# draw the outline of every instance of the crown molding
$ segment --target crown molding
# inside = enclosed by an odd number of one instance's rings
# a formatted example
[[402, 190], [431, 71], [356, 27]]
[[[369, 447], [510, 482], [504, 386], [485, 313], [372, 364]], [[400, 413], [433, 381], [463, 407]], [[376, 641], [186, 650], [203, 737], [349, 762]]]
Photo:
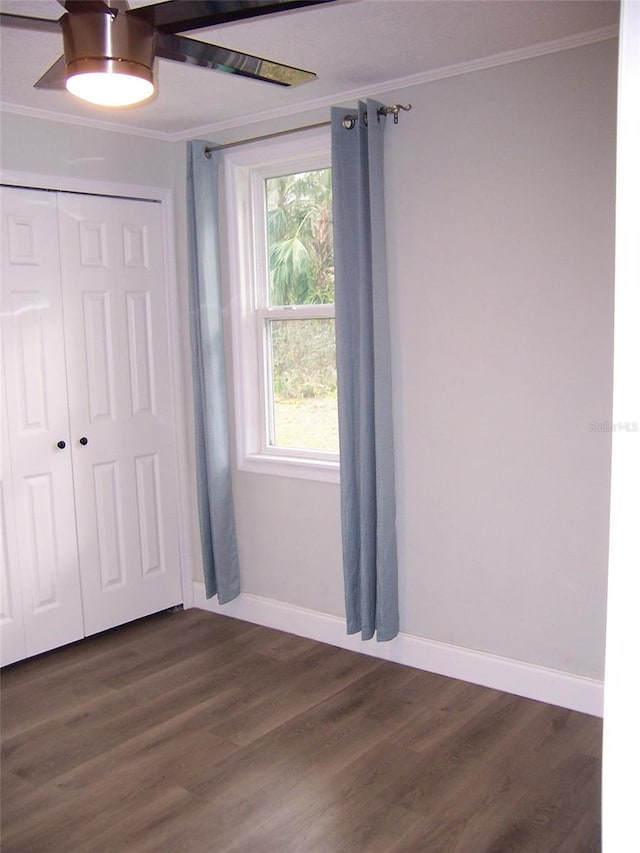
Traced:
[[158, 131], [145, 128], [127, 126], [104, 120], [84, 117], [16, 104], [0, 101], [0, 112], [10, 113], [36, 119], [50, 121], [104, 131], [144, 137], [167, 142], [173, 141], [170, 134], [162, 131]]
[[499, 53], [473, 60], [442, 67], [411, 75], [340, 92], [288, 106], [237, 118], [189, 128], [182, 131], [170, 133], [90, 118], [69, 115], [8, 103], [0, 102], [0, 110], [11, 113], [73, 125], [150, 138], [168, 142], [178, 142], [198, 138], [206, 138], [225, 131], [244, 128], [264, 122], [270, 122], [295, 116], [298, 121], [301, 114], [336, 105], [343, 105], [357, 98], [406, 89], [423, 84], [476, 72], [617, 38], [619, 31], [618, 26], [610, 26]]

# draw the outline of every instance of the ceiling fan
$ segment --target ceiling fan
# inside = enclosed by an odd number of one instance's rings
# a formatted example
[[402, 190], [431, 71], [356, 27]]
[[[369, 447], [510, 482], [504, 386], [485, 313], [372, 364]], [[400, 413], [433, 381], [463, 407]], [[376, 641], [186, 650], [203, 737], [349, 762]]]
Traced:
[[333, 0], [170, 0], [130, 9], [128, 0], [56, 0], [66, 10], [59, 19], [48, 19], [0, 12], [0, 25], [33, 31], [62, 32], [64, 53], [35, 84], [35, 88], [66, 89], [79, 98], [103, 106], [126, 106], [146, 100], [154, 93], [153, 66], [156, 57], [181, 62], [286, 86], [293, 86], [316, 78], [314, 73], [176, 34], [192, 30], [327, 2]]

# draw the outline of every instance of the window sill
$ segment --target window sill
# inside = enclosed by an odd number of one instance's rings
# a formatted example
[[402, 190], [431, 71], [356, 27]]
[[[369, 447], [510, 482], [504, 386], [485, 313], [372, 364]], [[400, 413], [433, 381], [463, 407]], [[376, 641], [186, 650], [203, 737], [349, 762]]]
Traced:
[[240, 471], [245, 472], [301, 479], [339, 484], [340, 480], [340, 469], [339, 462], [312, 459], [296, 458], [268, 454], [247, 454], [239, 463], [238, 467]]

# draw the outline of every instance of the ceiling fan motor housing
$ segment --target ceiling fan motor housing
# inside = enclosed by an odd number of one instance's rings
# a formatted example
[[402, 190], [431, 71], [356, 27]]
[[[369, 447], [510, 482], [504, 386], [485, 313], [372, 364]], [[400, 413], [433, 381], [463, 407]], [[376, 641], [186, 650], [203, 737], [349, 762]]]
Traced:
[[140, 18], [121, 13], [87, 11], [64, 15], [61, 22], [63, 36], [65, 64], [68, 76], [93, 72], [133, 74], [153, 82], [153, 72], [155, 32], [153, 25]]

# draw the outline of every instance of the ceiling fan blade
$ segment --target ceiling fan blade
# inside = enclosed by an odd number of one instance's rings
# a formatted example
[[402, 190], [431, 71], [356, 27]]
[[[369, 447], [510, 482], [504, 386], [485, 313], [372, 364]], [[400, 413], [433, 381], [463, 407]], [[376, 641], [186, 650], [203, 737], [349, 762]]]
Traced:
[[25, 30], [60, 33], [60, 19], [37, 18], [7, 13], [0, 12], [0, 25], [4, 27], [17, 28]]
[[168, 0], [152, 5], [131, 9], [128, 14], [143, 17], [158, 30], [165, 33], [178, 33], [267, 14], [330, 2], [335, 0]]
[[34, 88], [49, 89], [60, 89], [64, 90], [66, 87], [66, 64], [62, 55], [38, 80], [34, 85]]
[[156, 56], [220, 71], [260, 80], [284, 86], [293, 86], [316, 78], [315, 73], [277, 63], [266, 59], [235, 51], [215, 45], [167, 33], [157, 33]]

